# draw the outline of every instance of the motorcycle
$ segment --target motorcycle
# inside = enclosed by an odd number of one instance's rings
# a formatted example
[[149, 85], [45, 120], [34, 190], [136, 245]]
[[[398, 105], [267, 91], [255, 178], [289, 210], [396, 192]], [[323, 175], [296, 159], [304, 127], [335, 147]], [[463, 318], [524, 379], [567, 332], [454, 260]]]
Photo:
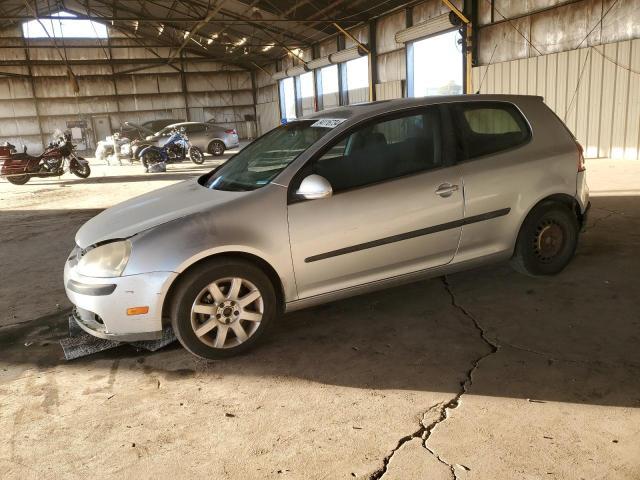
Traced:
[[4, 157], [13, 154], [17, 153], [16, 147], [12, 144], [8, 142], [4, 142], [3, 144], [0, 144], [0, 157]]
[[159, 163], [172, 163], [181, 162], [188, 158], [195, 164], [199, 165], [204, 163], [204, 156], [202, 152], [198, 147], [192, 146], [183, 128], [179, 130], [173, 130], [168, 140], [162, 147], [154, 146], [149, 146], [145, 147], [140, 151], [139, 156], [144, 167], [148, 171], [150, 166]]
[[58, 137], [56, 142], [51, 142], [41, 155], [33, 156], [28, 154], [25, 147], [23, 153], [15, 153], [15, 147], [8, 155], [0, 156], [0, 161], [4, 161], [0, 170], [0, 177], [4, 177], [11, 183], [15, 185], [24, 185], [33, 177], [45, 177], [60, 176], [65, 173], [68, 163], [68, 171], [80, 178], [86, 178], [90, 176], [91, 171], [87, 160], [76, 155], [70, 134], [65, 134]]

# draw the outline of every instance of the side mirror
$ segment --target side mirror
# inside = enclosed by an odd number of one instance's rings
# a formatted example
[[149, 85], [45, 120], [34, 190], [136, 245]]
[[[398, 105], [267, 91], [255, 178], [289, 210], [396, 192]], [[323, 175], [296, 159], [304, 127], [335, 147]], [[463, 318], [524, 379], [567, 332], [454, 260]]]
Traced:
[[333, 191], [331, 185], [328, 180], [321, 176], [316, 174], [312, 174], [303, 179], [296, 193], [296, 195], [302, 198], [310, 200], [328, 198], [332, 196]]

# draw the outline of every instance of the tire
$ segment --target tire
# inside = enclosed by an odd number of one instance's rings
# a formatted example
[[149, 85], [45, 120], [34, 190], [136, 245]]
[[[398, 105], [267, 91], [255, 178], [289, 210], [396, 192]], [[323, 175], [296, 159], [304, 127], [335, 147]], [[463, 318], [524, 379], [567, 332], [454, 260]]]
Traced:
[[22, 185], [26, 184], [29, 180], [31, 176], [24, 174], [26, 175], [18, 175], [8, 176], [6, 177], [9, 182], [15, 185]]
[[157, 163], [161, 161], [161, 157], [159, 153], [157, 151], [151, 150], [152, 151], [145, 152], [145, 154], [140, 157], [141, 162], [143, 166], [144, 166], [146, 170], [150, 164]]
[[[75, 165], [71, 168], [70, 169], [73, 174], [80, 178], [88, 178], [92, 172], [88, 163], [84, 163], [76, 162], [76, 165]], [[80, 159], [83, 160], [85, 159]]]
[[569, 263], [573, 257], [577, 246], [579, 230], [578, 220], [574, 212], [565, 205], [555, 202], [544, 202], [533, 209], [526, 218], [520, 230], [512, 260], [512, 265], [514, 269], [522, 273], [533, 276], [554, 275], [563, 270]]
[[[185, 349], [196, 356], [207, 359], [216, 359], [229, 357], [245, 352], [255, 346], [271, 326], [278, 310], [274, 287], [268, 276], [259, 268], [253, 264], [239, 259], [217, 259], [196, 267], [181, 278], [172, 297], [171, 312], [171, 323], [176, 336]], [[236, 294], [232, 285], [238, 285]], [[194, 311], [199, 305], [201, 312]], [[215, 284], [218, 289], [211, 289]], [[242, 305], [243, 300], [248, 303]]]
[[132, 149], [132, 158], [135, 160], [140, 160], [140, 157], [139, 152], [150, 145], [146, 144], [142, 144], [137, 146], [134, 153], [133, 148]]
[[211, 155], [218, 156], [222, 156], [224, 153], [226, 148], [223, 142], [221, 141], [215, 140], [210, 143], [208, 147], [208, 151]]
[[199, 165], [203, 164], [204, 162], [204, 156], [201, 150], [197, 147], [190, 147], [188, 151], [188, 156], [193, 163]]

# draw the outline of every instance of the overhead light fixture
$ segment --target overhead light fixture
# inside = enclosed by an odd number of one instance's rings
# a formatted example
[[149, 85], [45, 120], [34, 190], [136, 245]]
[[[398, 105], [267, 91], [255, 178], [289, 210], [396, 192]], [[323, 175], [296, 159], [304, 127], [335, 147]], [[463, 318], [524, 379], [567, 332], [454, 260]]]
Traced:
[[162, 35], [162, 34], [164, 30], [164, 26], [165, 25], [161, 24], [158, 29], [158, 35]]
[[217, 39], [219, 35], [217, 34], [219, 33], [215, 33], [210, 37], [215, 40], [216, 39]]
[[212, 41], [213, 43], [213, 38], [208, 38], [207, 40], [207, 44], [210, 45], [211, 45]]
[[244, 44], [247, 40], [246, 37], [243, 37], [235, 43], [236, 46], [240, 46]]
[[264, 46], [262, 50], [264, 52], [268, 51], [274, 47], [274, 44], [270, 44], [265, 46]]
[[244, 51], [244, 55], [248, 55], [249, 53], [248, 47], [247, 49], [245, 46]]
[[137, 31], [139, 26], [139, 22], [136, 20], [134, 23], [134, 30]]
[[184, 34], [184, 39], [186, 39], [190, 34], [190, 32], [189, 31], [185, 31]]

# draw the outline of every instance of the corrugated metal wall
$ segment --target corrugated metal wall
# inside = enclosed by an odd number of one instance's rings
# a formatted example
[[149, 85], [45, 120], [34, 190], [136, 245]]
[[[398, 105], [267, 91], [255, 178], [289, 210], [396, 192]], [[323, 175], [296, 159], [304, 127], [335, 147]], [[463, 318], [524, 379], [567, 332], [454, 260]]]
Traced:
[[473, 69], [473, 89], [482, 93], [502, 93], [540, 95], [574, 133], [585, 149], [585, 157], [607, 157], [618, 159], [640, 159], [640, 39], [635, 39], [545, 55], [497, 63]]
[[[74, 93], [71, 82], [66, 78], [66, 67], [54, 65], [38, 65], [38, 61], [59, 61], [59, 53], [53, 48], [33, 48], [28, 50], [32, 62], [30, 79], [28, 66], [3, 66], [2, 71], [20, 77], [0, 76], [0, 142], [8, 141], [17, 145], [26, 145], [30, 151], [38, 152], [56, 129], [65, 129], [67, 121], [86, 120], [89, 127], [88, 138], [90, 148], [94, 142], [92, 119], [97, 116], [106, 117], [114, 130], [124, 121], [140, 123], [150, 120], [166, 118], [185, 119], [187, 106], [192, 121], [205, 121], [211, 119], [222, 125], [238, 129], [240, 135], [245, 136], [245, 115], [255, 114], [250, 71], [211, 61], [188, 57], [184, 60], [186, 92], [182, 89], [181, 74], [169, 66], [159, 66], [124, 75], [113, 75], [114, 71], [131, 69], [148, 59], [158, 59], [144, 48], [114, 48], [104, 47], [94, 40], [73, 40], [78, 44], [82, 44], [84, 48], [68, 48], [65, 53], [70, 60], [90, 60], [98, 62], [93, 65], [73, 65], [72, 69], [78, 81], [79, 93]], [[5, 43], [14, 42], [17, 48], [3, 48], [0, 52], [2, 60], [27, 61], [26, 53], [19, 26], [0, 30], [0, 39]], [[110, 46], [130, 45], [132, 41], [110, 28]], [[117, 61], [131, 60], [133, 63], [110, 64], [106, 54]], [[157, 53], [165, 58], [169, 56], [168, 49], [158, 48]], [[46, 41], [33, 41], [42, 44]]]

